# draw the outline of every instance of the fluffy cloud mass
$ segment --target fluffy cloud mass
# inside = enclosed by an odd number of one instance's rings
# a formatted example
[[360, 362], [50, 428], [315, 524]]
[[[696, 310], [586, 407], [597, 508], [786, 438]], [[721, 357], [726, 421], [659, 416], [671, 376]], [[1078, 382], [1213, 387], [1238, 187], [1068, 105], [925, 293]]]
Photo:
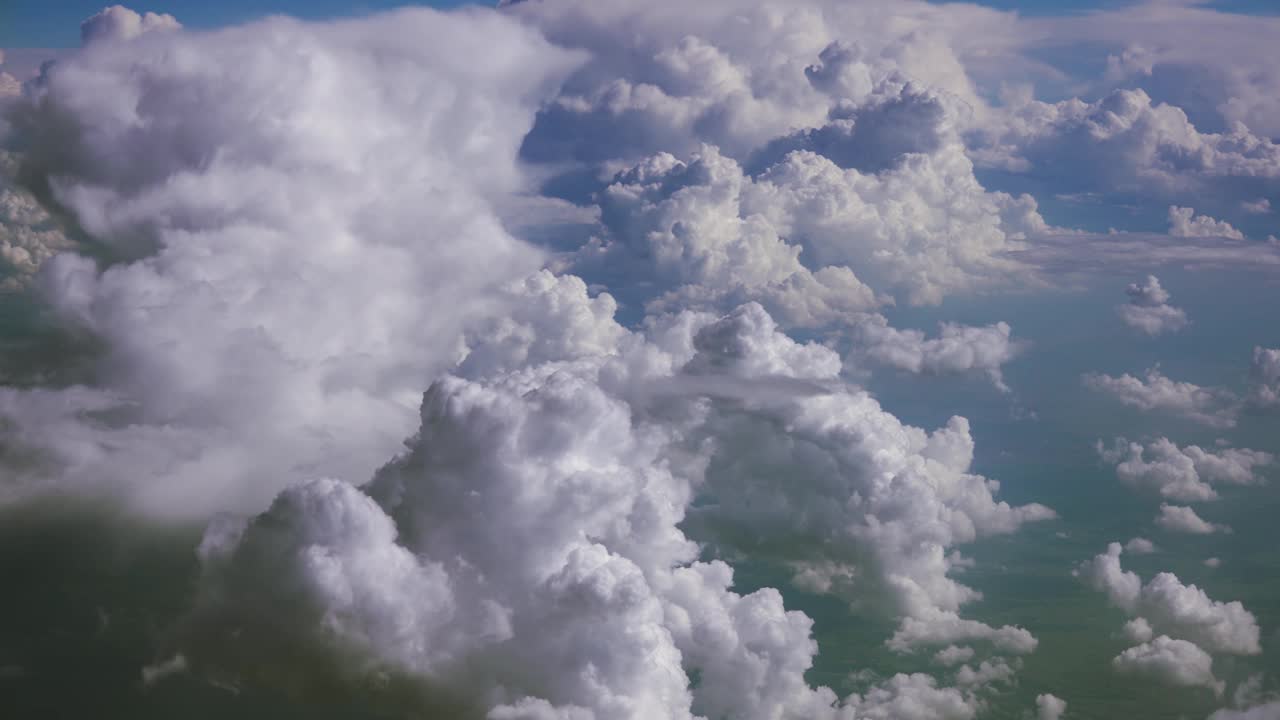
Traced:
[[1003, 322], [983, 327], [964, 326], [948, 323], [941, 325], [938, 338], [927, 338], [922, 331], [893, 329], [882, 317], [875, 316], [855, 327], [855, 356], [912, 373], [940, 374], [977, 372], [985, 374], [996, 388], [1008, 393], [1001, 369], [1002, 365], [1013, 359], [1025, 348], [1024, 344], [1011, 339], [1011, 327]]
[[[38, 289], [70, 332], [96, 336], [107, 349], [95, 368], [91, 406], [102, 418], [86, 422], [76, 402], [57, 415], [39, 415], [40, 395], [4, 389], [4, 415], [26, 418], [8, 440], [50, 460], [19, 475], [20, 484], [120, 485], [150, 510], [184, 514], [263, 506], [282, 486], [317, 475], [364, 477], [391, 455], [412, 426], [413, 406], [424, 379], [457, 361], [464, 325], [501, 305], [500, 286], [539, 267], [540, 253], [506, 233], [486, 198], [520, 182], [514, 155], [536, 106], [576, 61], [528, 30], [498, 15], [450, 16], [421, 11], [320, 27], [278, 18], [224, 34], [162, 32], [104, 37], [53, 68], [14, 123], [39, 186], [94, 240], [97, 258], [68, 253], [44, 262]], [[504, 51], [462, 63], [451, 48], [480, 36], [499, 40]], [[18, 248], [47, 247], [21, 228], [43, 228], [39, 216], [22, 217]], [[246, 108], [256, 107], [273, 122], [259, 122]], [[456, 312], [431, 312], [447, 302]]]
[[1235, 427], [1239, 408], [1237, 398], [1226, 390], [1200, 386], [1193, 383], [1173, 380], [1162, 374], [1157, 366], [1148, 369], [1141, 378], [1126, 374], [1115, 376], [1093, 373], [1084, 376], [1083, 381], [1086, 387], [1113, 396], [1123, 404], [1147, 412], [1165, 412], [1216, 428]]
[[[1120, 561], [1122, 549], [1118, 543], [1111, 543], [1106, 552], [1081, 565], [1076, 574], [1096, 589], [1105, 592], [1112, 603], [1140, 621], [1141, 632], [1131, 633], [1135, 639], [1151, 638], [1152, 632], [1193, 643], [1208, 652], [1241, 655], [1257, 655], [1260, 651], [1260, 630], [1255, 617], [1237, 601], [1224, 603], [1210, 599], [1206, 593], [1194, 585], [1183, 585], [1173, 573], [1161, 572], [1144, 585], [1137, 574], [1123, 570]], [[1137, 655], [1147, 655], [1148, 651], [1141, 651]]]
[[[0, 384], [0, 505], [69, 497], [146, 524], [202, 530], [177, 608], [146, 641], [145, 692], [187, 679], [239, 690], [367, 692], [409, 714], [511, 720], [973, 720], [1000, 700], [1039, 643], [1031, 623], [972, 610], [991, 586], [965, 547], [1058, 517], [1021, 486], [1005, 501], [975, 440], [991, 429], [934, 404], [910, 416], [856, 382], [878, 366], [916, 375], [980, 377], [1007, 395], [986, 399], [1009, 405], [1006, 365], [1037, 351], [1000, 311], [922, 332], [885, 316], [953, 312], [946, 300], [1060, 285], [1048, 247], [1116, 253], [1133, 279], [1175, 262], [1279, 265], [1274, 249], [1247, 244], [1280, 184], [1265, 87], [1275, 73], [1236, 79], [1243, 104], [1215, 109], [1219, 122], [1128, 82], [1170, 62], [1163, 52], [1118, 47], [1102, 84], [1072, 83], [1029, 44], [1055, 34], [1018, 15], [964, 4], [812, 1], [790, 3], [551, 0], [440, 12], [416, 8], [322, 23], [275, 17], [221, 30], [191, 31], [172, 16], [109, 6], [81, 25], [82, 47], [18, 81], [0, 73], [0, 300], [31, 304], [51, 347]], [[1130, 617], [1115, 670], [1221, 692], [1214, 655], [1257, 656], [1261, 633], [1254, 615], [1163, 572], [1146, 582], [1121, 567], [1118, 543], [1077, 570]], [[1180, 504], [1216, 499], [1224, 486], [1258, 485], [1274, 456], [1224, 444], [1211, 450], [1162, 438], [1096, 448], [1123, 483]], [[1280, 352], [1256, 348], [1248, 394], [1168, 379], [1156, 365], [1141, 377], [1087, 374], [1084, 383], [1128, 406], [1228, 430], [1278, 401]], [[1170, 211], [1158, 254], [1135, 232], [1111, 238], [1050, 224], [1023, 185], [1060, 204], [1100, 194]], [[818, 623], [795, 600], [831, 611], [902, 672], [872, 677], [841, 655], [837, 678], [819, 664]], [[1154, 337], [1189, 325], [1154, 274], [1117, 310], [1128, 327]], [[1187, 507], [1163, 504], [1157, 526], [1170, 532], [1225, 532]], [[1046, 720], [1070, 717], [1063, 699], [1031, 687], [1016, 712]], [[1128, 552], [1153, 553], [1154, 543], [1135, 537]]]
[[1115, 465], [1117, 477], [1123, 482], [1136, 488], [1154, 491], [1164, 498], [1185, 502], [1212, 500], [1219, 496], [1212, 483], [1246, 485], [1261, 482], [1257, 469], [1272, 465], [1276, 459], [1271, 453], [1239, 448], [1224, 448], [1217, 452], [1192, 445], [1182, 448], [1165, 438], [1159, 438], [1144, 445], [1118, 438], [1110, 449], [1098, 441], [1097, 449], [1103, 461]]
[[1174, 332], [1185, 327], [1188, 322], [1185, 311], [1169, 304], [1170, 295], [1160, 284], [1159, 279], [1150, 274], [1143, 284], [1132, 283], [1125, 289], [1131, 302], [1118, 308], [1121, 319], [1130, 327], [1152, 337], [1165, 332]]

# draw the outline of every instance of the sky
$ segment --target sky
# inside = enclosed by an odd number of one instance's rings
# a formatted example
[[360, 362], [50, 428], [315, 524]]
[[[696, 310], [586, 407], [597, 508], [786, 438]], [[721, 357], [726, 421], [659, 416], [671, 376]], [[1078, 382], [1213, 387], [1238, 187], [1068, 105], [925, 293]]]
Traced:
[[4, 5], [0, 39], [0, 641], [0, 696], [18, 717], [472, 718], [490, 720], [1084, 720], [1116, 718], [1280, 720], [1280, 558], [1273, 537], [1280, 496], [1280, 219], [1280, 18], [1266, 2], [944, 3], [903, 0], [533, 1], [464, 9], [339, 4]]

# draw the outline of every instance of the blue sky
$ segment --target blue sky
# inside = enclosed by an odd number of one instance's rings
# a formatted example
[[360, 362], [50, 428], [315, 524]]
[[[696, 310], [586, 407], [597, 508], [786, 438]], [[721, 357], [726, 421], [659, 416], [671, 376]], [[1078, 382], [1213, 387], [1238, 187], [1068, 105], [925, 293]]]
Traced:
[[[136, 10], [171, 13], [188, 27], [207, 28], [237, 23], [274, 13], [282, 13], [305, 18], [319, 18], [355, 15], [412, 4], [448, 7], [469, 4], [461, 0], [435, 0], [431, 2], [410, 3], [403, 0], [228, 0], [212, 4], [201, 0], [155, 0], [142, 3], [123, 3]], [[8, 0], [0, 4], [0, 47], [71, 47], [79, 44], [78, 28], [80, 21], [96, 12], [108, 3], [104, 0]], [[1122, 6], [1130, 3], [1125, 0], [986, 0], [980, 4], [1036, 15], [1048, 15]], [[1265, 14], [1280, 13], [1275, 0], [1211, 0], [1205, 4], [1224, 11]]]

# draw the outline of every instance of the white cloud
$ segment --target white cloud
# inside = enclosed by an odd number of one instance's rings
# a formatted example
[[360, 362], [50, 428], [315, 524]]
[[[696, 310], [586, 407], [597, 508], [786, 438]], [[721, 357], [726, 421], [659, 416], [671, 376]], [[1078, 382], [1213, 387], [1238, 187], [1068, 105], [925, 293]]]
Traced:
[[44, 263], [57, 253], [75, 247], [57, 220], [44, 209], [32, 194], [17, 183], [19, 156], [0, 149], [0, 290], [17, 290], [27, 287], [35, 274]]
[[[958, 419], [931, 435], [900, 423], [863, 393], [826, 385], [840, 372], [838, 355], [819, 345], [798, 343], [779, 332], [762, 307], [749, 304], [721, 318], [693, 312], [652, 321], [644, 337], [617, 328], [600, 298], [590, 299], [578, 281], [542, 275], [512, 290], [531, 295], [513, 325], [546, 323], [551, 343], [534, 351], [516, 330], [474, 340], [486, 359], [483, 379], [443, 378], [423, 398], [421, 429], [363, 491], [338, 481], [316, 481], [284, 491], [266, 513], [246, 523], [211, 526], [202, 550], [205, 573], [188, 651], [195, 663], [232, 660], [243, 668], [279, 662], [269, 647], [227, 641], [235, 627], [280, 628], [286, 637], [305, 638], [323, 628], [318, 649], [353, 672], [386, 666], [485, 698], [493, 718], [579, 713], [584, 718], [773, 717], [783, 710], [817, 718], [898, 717], [914, 708], [932, 708], [924, 717], [972, 718], [984, 687], [1009, 677], [1015, 666], [994, 660], [957, 671], [958, 688], [938, 688], [934, 682], [903, 675], [844, 701], [803, 681], [816, 651], [809, 617], [784, 608], [780, 594], [769, 587], [745, 596], [732, 591], [733, 570], [723, 562], [695, 563], [698, 549], [682, 532], [695, 491], [716, 501], [698, 510], [705, 528], [747, 524], [772, 547], [797, 546], [789, 561], [826, 557], [853, 568], [858, 582], [831, 588], [849, 601], [904, 617], [893, 648], [987, 640], [1000, 652], [1029, 652], [1036, 640], [1020, 627], [995, 628], [958, 616], [957, 609], [974, 592], [950, 580], [944, 548], [1051, 514], [1041, 506], [1012, 507], [994, 501], [990, 483], [965, 471], [973, 453], [965, 422]], [[817, 529], [833, 540], [822, 555], [795, 540]], [[766, 457], [798, 468], [783, 481], [759, 464]], [[784, 481], [789, 511], [771, 506]], [[876, 491], [876, 477], [896, 475], [895, 487]]]
[[1081, 565], [1075, 573], [1095, 589], [1105, 592], [1112, 603], [1136, 619], [1126, 627], [1126, 634], [1135, 641], [1144, 641], [1154, 633], [1192, 642], [1209, 652], [1242, 655], [1256, 655], [1260, 653], [1260, 630], [1255, 617], [1239, 601], [1221, 602], [1212, 600], [1205, 592], [1194, 585], [1183, 585], [1175, 575], [1165, 572], [1159, 573], [1144, 585], [1135, 573], [1123, 570], [1120, 563], [1121, 545], [1112, 542], [1106, 552]]
[[1271, 204], [1269, 199], [1265, 198], [1260, 198], [1253, 201], [1241, 201], [1241, 209], [1250, 214], [1269, 214], [1271, 211]]
[[1160, 507], [1160, 514], [1155, 521], [1158, 526], [1170, 532], [1194, 534], [1211, 534], [1217, 532], [1230, 532], [1230, 527], [1204, 521], [1191, 507], [1169, 505], [1163, 502]]
[[1149, 641], [1153, 638], [1154, 632], [1147, 620], [1141, 617], [1137, 617], [1127, 622], [1122, 630], [1126, 638], [1133, 643], [1144, 643]]
[[1203, 563], [1206, 567], [1212, 568], [1216, 568], [1220, 566], [1221, 562], [1220, 558], [1215, 557], [1211, 557], [1206, 559]]
[[1060, 720], [1063, 716], [1067, 707], [1066, 701], [1052, 694], [1044, 693], [1036, 697], [1037, 714], [1036, 716], [1037, 720]]
[[1228, 223], [1203, 215], [1194, 215], [1194, 209], [1187, 207], [1170, 206], [1168, 213], [1170, 227], [1169, 234], [1178, 237], [1221, 237], [1237, 240], [1244, 240], [1244, 235]]
[[84, 21], [80, 26], [82, 43], [86, 45], [107, 41], [128, 41], [148, 32], [180, 30], [182, 26], [173, 15], [150, 12], [142, 14], [120, 5], [114, 5], [105, 8]]
[[[505, 232], [492, 205], [524, 184], [515, 154], [538, 106], [579, 59], [493, 11], [445, 15], [421, 9], [333, 24], [309, 24], [278, 18], [219, 33], [149, 33], [146, 42], [103, 42], [56, 63], [22, 115], [31, 177], [49, 179], [53, 195], [110, 263], [68, 253], [43, 261], [37, 287], [60, 323], [100, 341], [106, 351], [94, 365], [99, 401], [113, 408], [102, 422], [82, 415], [70, 394], [57, 432], [36, 426], [32, 394], [3, 388], [6, 415], [23, 427], [24, 441], [54, 460], [37, 478], [24, 470], [6, 482], [38, 487], [52, 481], [64, 489], [99, 488], [151, 513], [200, 517], [221, 509], [258, 510], [290, 483], [324, 474], [362, 480], [395, 451], [413, 424], [413, 405], [425, 381], [458, 361], [469, 325], [505, 313], [514, 299], [501, 288], [538, 269], [543, 254]], [[502, 50], [463, 60], [456, 50], [480, 38]]]
[[967, 662], [972, 659], [975, 653], [974, 648], [966, 646], [949, 645], [934, 654], [934, 661], [940, 664], [948, 667]]
[[1082, 379], [1086, 387], [1112, 395], [1123, 404], [1143, 411], [1168, 413], [1216, 428], [1235, 427], [1239, 401], [1227, 391], [1215, 388], [1203, 387], [1187, 382], [1175, 381], [1162, 374], [1157, 366], [1147, 370], [1142, 379], [1125, 373], [1118, 377], [1095, 373], [1086, 374]]
[[1249, 392], [1248, 399], [1252, 404], [1264, 408], [1280, 406], [1280, 348], [1274, 349], [1255, 347], [1253, 353], [1250, 371], [1251, 387]]
[[1166, 332], [1175, 332], [1186, 326], [1188, 322], [1185, 311], [1169, 304], [1170, 295], [1160, 284], [1159, 280], [1153, 275], [1148, 275], [1144, 284], [1132, 283], [1125, 289], [1131, 300], [1128, 305], [1119, 306], [1117, 310], [1125, 324], [1150, 336], [1154, 336]]
[[899, 330], [890, 326], [882, 316], [873, 315], [853, 328], [855, 359], [865, 358], [877, 363], [918, 374], [983, 373], [1000, 391], [1009, 392], [1001, 371], [1002, 365], [1017, 357], [1026, 347], [1026, 343], [1011, 340], [1011, 327], [1004, 321], [982, 327], [943, 323], [936, 338], [926, 338], [925, 333], [917, 330]]
[[1157, 549], [1153, 542], [1148, 539], [1139, 537], [1135, 537], [1128, 541], [1124, 546], [1125, 551], [1135, 554], [1150, 554], [1156, 552]]
[[1115, 464], [1117, 477], [1126, 484], [1135, 488], [1154, 491], [1164, 498], [1184, 502], [1215, 500], [1219, 496], [1212, 483], [1247, 485], [1261, 483], [1258, 469], [1272, 465], [1276, 458], [1269, 453], [1241, 448], [1224, 448], [1216, 452], [1192, 445], [1181, 448], [1166, 438], [1162, 437], [1144, 444], [1117, 438], [1109, 449], [1099, 441], [1096, 447], [1102, 459], [1109, 464]]
[[1143, 675], [1174, 685], [1209, 688], [1218, 696], [1226, 686], [1214, 676], [1212, 669], [1212, 658], [1195, 644], [1187, 641], [1160, 636], [1149, 642], [1127, 649], [1113, 659], [1112, 665], [1118, 672]]

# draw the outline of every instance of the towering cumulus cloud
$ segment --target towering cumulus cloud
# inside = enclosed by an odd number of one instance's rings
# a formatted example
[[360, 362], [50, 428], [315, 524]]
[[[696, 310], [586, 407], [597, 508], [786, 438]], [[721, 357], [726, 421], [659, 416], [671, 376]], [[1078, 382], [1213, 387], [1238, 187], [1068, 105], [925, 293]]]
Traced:
[[[366, 478], [412, 428], [413, 409], [424, 382], [460, 357], [464, 325], [502, 305], [500, 286], [539, 267], [540, 253], [506, 233], [488, 198], [520, 186], [514, 154], [537, 106], [578, 59], [494, 12], [445, 15], [419, 10], [330, 25], [308, 25], [281, 18], [213, 34], [128, 31], [171, 23], [120, 20], [122, 10], [109, 9], [85, 27], [124, 27], [110, 32], [87, 31], [88, 47], [53, 67], [14, 121], [35, 191], [71, 215], [93, 243], [93, 255], [64, 254], [45, 264], [39, 287], [69, 331], [97, 337], [105, 351], [92, 369], [93, 387], [64, 391], [71, 402], [8, 389], [0, 395], [4, 415], [24, 422], [5, 426], [6, 441], [49, 459], [22, 472], [19, 483], [116, 486], [149, 510], [180, 515], [259, 507], [290, 482], [320, 475]], [[22, 233], [6, 255], [21, 261], [54, 241]], [[460, 50], [483, 38], [500, 50], [465, 60]]]

